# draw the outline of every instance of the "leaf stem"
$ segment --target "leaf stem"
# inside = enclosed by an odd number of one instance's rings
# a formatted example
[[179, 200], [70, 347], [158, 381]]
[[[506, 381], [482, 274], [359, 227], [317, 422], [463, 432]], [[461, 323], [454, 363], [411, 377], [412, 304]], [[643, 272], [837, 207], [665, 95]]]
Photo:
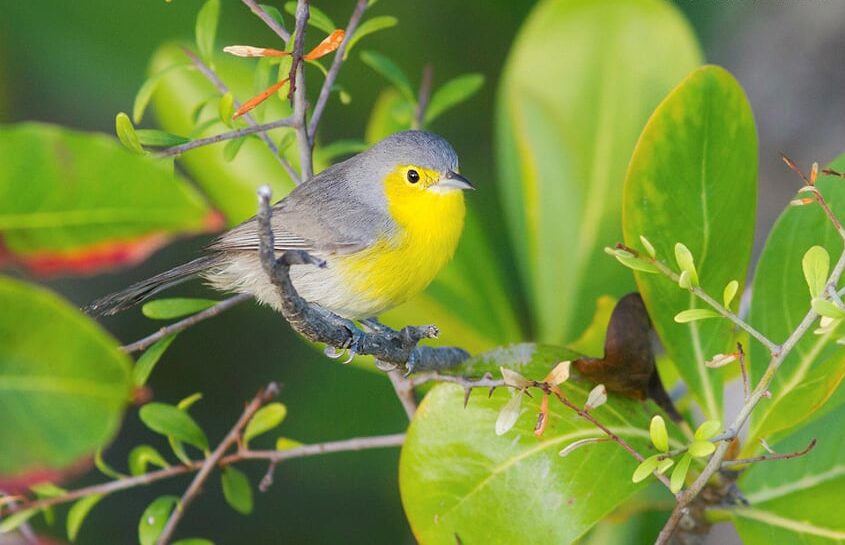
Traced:
[[768, 454], [750, 458], [733, 460], [727, 460], [722, 462], [721, 467], [726, 468], [766, 461], [789, 459], [795, 458], [806, 455], [808, 453], [816, 446], [817, 441], [814, 437], [805, 448], [799, 451], [781, 454]]

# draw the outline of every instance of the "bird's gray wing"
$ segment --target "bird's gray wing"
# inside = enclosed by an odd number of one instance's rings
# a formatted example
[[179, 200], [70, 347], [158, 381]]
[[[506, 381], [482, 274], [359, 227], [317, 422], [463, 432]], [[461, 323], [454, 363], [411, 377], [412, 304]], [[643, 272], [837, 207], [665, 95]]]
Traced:
[[[272, 224], [276, 251], [303, 250], [319, 255], [346, 254], [357, 252], [369, 246], [390, 228], [390, 223], [385, 213], [355, 195], [355, 186], [344, 182], [344, 169], [339, 168], [341, 163], [324, 171], [295, 189], [286, 197], [273, 206]], [[257, 220], [253, 217], [220, 236], [208, 249], [214, 251], [243, 250], [257, 250], [259, 246], [257, 231]]]

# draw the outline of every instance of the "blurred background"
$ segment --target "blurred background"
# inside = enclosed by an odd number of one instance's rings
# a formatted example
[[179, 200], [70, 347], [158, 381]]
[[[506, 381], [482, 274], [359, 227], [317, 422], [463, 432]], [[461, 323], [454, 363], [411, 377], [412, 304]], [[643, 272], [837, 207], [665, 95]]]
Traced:
[[[828, 162], [845, 149], [845, 98], [840, 54], [845, 48], [845, 2], [703, 2], [691, 0], [675, 3], [689, 19], [703, 45], [707, 61], [725, 66], [736, 76], [749, 95], [760, 135], [760, 201], [756, 247], [799, 185], [777, 156], [783, 150], [801, 165]], [[146, 76], [149, 59], [158, 44], [171, 39], [192, 40], [198, 0], [130, 2], [42, 0], [38, 2], [5, 2], [0, 20], [0, 123], [39, 120], [88, 131], [113, 132], [115, 112], [130, 110], [135, 93]], [[283, 383], [282, 400], [290, 412], [280, 432], [299, 441], [312, 442], [402, 431], [408, 422], [385, 377], [330, 361], [295, 338], [280, 316], [248, 303], [182, 334], [158, 366], [152, 384], [156, 398], [172, 402], [200, 390], [205, 398], [191, 411], [214, 439], [222, 436], [257, 389], [271, 379]], [[217, 543], [241, 543], [245, 533], [253, 543], [369, 544], [413, 543], [401, 507], [397, 479], [398, 450], [343, 454], [288, 462], [278, 467], [274, 487], [257, 497], [255, 512], [246, 518], [226, 507], [217, 483], [211, 481], [180, 527], [180, 534], [213, 537]], [[480, 95], [436, 121], [432, 128], [449, 139], [462, 155], [462, 169], [482, 188], [476, 195], [486, 210], [496, 210], [492, 150], [494, 98], [498, 77], [513, 38], [535, 2], [506, 0], [381, 0], [367, 14], [397, 16], [400, 25], [367, 38], [366, 48], [386, 52], [407, 71], [416, 86], [424, 63], [433, 63], [435, 86], [465, 71], [482, 72], [488, 79]], [[188, 482], [166, 481], [148, 490], [142, 489], [114, 496], [96, 509], [77, 540], [83, 544], [134, 542], [139, 514], [156, 495], [181, 492]], [[78, 305], [191, 258], [209, 239], [202, 237], [174, 242], [137, 267], [91, 278], [65, 278], [46, 282]], [[360, 138], [374, 100], [386, 83], [352, 55], [339, 79], [353, 98], [348, 107], [332, 100], [322, 123], [323, 139]], [[217, 42], [274, 45], [273, 35], [237, 0], [225, 0]], [[122, 468], [130, 447], [148, 441], [165, 451], [168, 447], [142, 428], [133, 409], [105, 459]], [[122, 341], [133, 341], [157, 327], [135, 310], [107, 320], [104, 324]], [[346, 21], [354, 3], [350, 0], [313, 0], [337, 22]], [[267, 468], [257, 465], [244, 467], [256, 483]], [[179, 290], [186, 295], [207, 294], [200, 285]], [[495, 231], [499, 217], [484, 220]]]

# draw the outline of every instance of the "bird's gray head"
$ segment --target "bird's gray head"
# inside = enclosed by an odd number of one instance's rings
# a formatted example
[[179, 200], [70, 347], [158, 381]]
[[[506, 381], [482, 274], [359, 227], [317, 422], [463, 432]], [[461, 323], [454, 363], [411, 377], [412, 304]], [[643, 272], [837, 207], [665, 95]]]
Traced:
[[362, 161], [372, 173], [378, 173], [376, 179], [381, 180], [398, 169], [402, 169], [409, 183], [415, 183], [415, 177], [424, 182], [428, 172], [437, 179], [428, 180], [433, 190], [473, 189], [472, 184], [459, 174], [459, 160], [454, 148], [443, 138], [431, 132], [416, 130], [409, 130], [395, 133], [385, 138], [359, 156]]

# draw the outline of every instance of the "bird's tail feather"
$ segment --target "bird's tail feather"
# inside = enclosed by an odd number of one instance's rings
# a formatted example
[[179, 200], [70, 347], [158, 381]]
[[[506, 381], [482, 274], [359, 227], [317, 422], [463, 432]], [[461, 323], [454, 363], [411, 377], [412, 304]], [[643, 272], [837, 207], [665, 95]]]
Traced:
[[101, 298], [91, 303], [83, 309], [86, 313], [95, 316], [112, 315], [132, 307], [144, 301], [163, 290], [191, 279], [214, 266], [219, 262], [218, 257], [213, 255], [198, 258], [147, 279], [134, 284], [123, 290]]

